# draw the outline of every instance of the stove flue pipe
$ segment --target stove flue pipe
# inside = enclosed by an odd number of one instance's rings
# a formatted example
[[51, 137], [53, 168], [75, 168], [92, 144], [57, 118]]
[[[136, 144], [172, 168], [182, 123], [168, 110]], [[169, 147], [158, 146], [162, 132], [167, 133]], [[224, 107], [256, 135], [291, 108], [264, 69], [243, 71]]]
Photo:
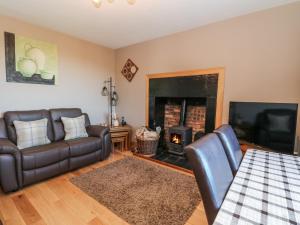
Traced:
[[181, 106], [180, 118], [179, 125], [180, 126], [185, 126], [186, 116], [186, 107], [187, 109], [186, 104], [186, 99], [183, 99]]

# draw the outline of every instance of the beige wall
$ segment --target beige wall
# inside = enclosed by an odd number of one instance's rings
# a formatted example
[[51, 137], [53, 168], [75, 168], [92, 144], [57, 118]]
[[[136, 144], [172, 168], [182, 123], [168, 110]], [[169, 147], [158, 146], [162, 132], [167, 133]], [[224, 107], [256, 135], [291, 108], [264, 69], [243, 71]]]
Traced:
[[[107, 106], [107, 99], [100, 94], [103, 82], [109, 75], [114, 76], [115, 68], [115, 56], [113, 50], [99, 46], [55, 32], [38, 27], [6, 17], [0, 17], [0, 111], [0, 115], [7, 110], [26, 110], [59, 107], [79, 107], [89, 114], [92, 122], [95, 123], [103, 122], [106, 118]], [[58, 48], [59, 69], [58, 70], [58, 84], [54, 86], [25, 84], [10, 83], [6, 82], [4, 43], [4, 31], [11, 32], [56, 44]]]
[[[101, 87], [104, 79], [116, 72], [117, 89], [120, 95], [120, 100], [117, 110], [120, 116], [124, 115], [128, 123], [137, 127], [145, 124], [145, 78], [146, 74], [218, 67], [225, 67], [225, 92], [223, 121], [227, 123], [229, 101], [256, 101], [300, 103], [300, 2], [287, 5], [213, 24], [189, 31], [146, 42], [120, 49], [115, 51], [52, 31], [6, 17], [0, 17], [0, 43], [0, 77], [0, 115], [7, 110], [25, 110], [58, 107], [80, 107], [90, 114], [92, 122], [103, 122], [106, 116], [107, 108], [107, 99], [100, 95]], [[58, 46], [59, 70], [58, 85], [52, 86], [10, 83], [5, 82], [4, 31], [11, 32], [54, 43]], [[120, 72], [127, 58], [130, 58], [141, 68], [131, 83], [127, 81]], [[300, 113], [296, 132], [300, 135]]]
[[[214, 67], [225, 67], [225, 91], [223, 111], [223, 123], [228, 122], [229, 101], [255, 101], [300, 103], [300, 2], [267, 10], [221, 22], [202, 27], [189, 31], [120, 49], [116, 53], [116, 80], [120, 95], [120, 103], [117, 108], [118, 113], [125, 116], [128, 123], [135, 127], [145, 125], [145, 75], [154, 73], [169, 72], [196, 69], [204, 69]], [[130, 83], [119, 73], [127, 58], [131, 58], [141, 69]], [[298, 121], [297, 131], [300, 136], [300, 114]]]

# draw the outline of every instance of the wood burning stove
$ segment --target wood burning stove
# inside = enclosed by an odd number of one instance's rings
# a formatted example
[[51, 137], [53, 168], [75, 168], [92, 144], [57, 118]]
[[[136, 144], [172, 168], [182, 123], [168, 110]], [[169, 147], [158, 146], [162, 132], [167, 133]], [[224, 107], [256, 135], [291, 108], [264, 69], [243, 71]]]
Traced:
[[180, 155], [184, 155], [185, 154], [184, 149], [184, 147], [192, 142], [192, 128], [188, 127], [180, 126], [174, 126], [169, 129], [169, 133], [170, 139], [168, 143], [168, 150], [171, 154], [172, 153]]
[[185, 153], [183, 148], [192, 142], [192, 128], [190, 127], [186, 127], [185, 125], [186, 111], [186, 100], [185, 98], [182, 102], [181, 106], [180, 117], [180, 121], [178, 126], [174, 126], [170, 128], [169, 129], [169, 139], [167, 145], [168, 143], [168, 151], [171, 153], [179, 155], [184, 155]]
[[177, 133], [171, 133], [170, 136], [170, 141], [171, 143], [181, 145], [182, 143], [182, 135]]

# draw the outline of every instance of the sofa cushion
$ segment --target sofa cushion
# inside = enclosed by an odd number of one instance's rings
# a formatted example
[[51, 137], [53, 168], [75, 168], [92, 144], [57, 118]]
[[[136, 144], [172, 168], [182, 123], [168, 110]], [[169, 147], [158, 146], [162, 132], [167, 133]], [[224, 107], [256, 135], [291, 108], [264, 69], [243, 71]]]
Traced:
[[85, 116], [83, 115], [75, 118], [61, 117], [62, 122], [63, 122], [65, 134], [65, 136], [64, 140], [68, 140], [85, 137], [89, 137], [88, 136], [85, 125]]
[[25, 186], [48, 178], [65, 173], [69, 171], [69, 159], [65, 159], [67, 160], [60, 161], [56, 163], [43, 167], [30, 170], [26, 170], [22, 171], [23, 179], [23, 186]]
[[81, 109], [77, 108], [58, 108], [56, 109], [50, 109], [50, 114], [53, 126], [54, 138], [55, 141], [59, 141], [64, 139], [65, 135], [64, 127], [62, 121], [61, 122], [61, 117], [66, 117], [73, 118], [78, 117], [82, 115], [85, 115], [86, 128], [89, 124], [90, 126], [90, 122], [87, 114], [82, 113]]
[[47, 136], [47, 128], [48, 120], [49, 119], [45, 118], [44, 119], [33, 121], [29, 121], [23, 122], [25, 121], [18, 121], [16, 120], [13, 122], [16, 130], [17, 138], [17, 145], [19, 149], [21, 149], [42, 145], [48, 144], [51, 142], [50, 141]]
[[94, 137], [84, 137], [86, 138], [82, 138], [65, 141], [69, 144], [70, 148], [70, 153], [71, 157], [75, 157], [91, 153], [101, 149], [101, 139]]
[[7, 112], [4, 114], [4, 118], [7, 128], [8, 138], [15, 144], [17, 144], [17, 136], [13, 121], [17, 120], [20, 121], [31, 121], [38, 120], [46, 118], [48, 119], [47, 130], [47, 135], [50, 141], [53, 141], [53, 133], [52, 124], [50, 121], [50, 116], [49, 111], [45, 110], [35, 110], [33, 111], [13, 111]]
[[0, 118], [0, 138], [7, 138], [7, 134], [5, 122], [3, 118]]
[[71, 157], [69, 162], [70, 168], [70, 170], [72, 170], [88, 165], [96, 162], [101, 160], [101, 150], [99, 150], [91, 153], [76, 157]]
[[66, 159], [69, 157], [70, 153], [68, 144], [64, 142], [57, 142], [46, 145], [33, 147], [21, 150], [23, 167], [23, 170], [29, 170], [43, 167]]

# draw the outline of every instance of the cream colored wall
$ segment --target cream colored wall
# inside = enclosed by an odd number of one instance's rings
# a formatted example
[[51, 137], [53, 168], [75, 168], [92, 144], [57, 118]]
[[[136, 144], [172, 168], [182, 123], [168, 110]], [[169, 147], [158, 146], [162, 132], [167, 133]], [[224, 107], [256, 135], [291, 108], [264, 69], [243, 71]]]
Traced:
[[[89, 114], [92, 122], [95, 123], [104, 122], [107, 115], [107, 99], [101, 96], [101, 90], [103, 82], [109, 75], [114, 76], [115, 70], [115, 54], [113, 50], [93, 44], [59, 33], [38, 27], [6, 17], [0, 17], [0, 112], [0, 117], [3, 112], [10, 110], [28, 110], [45, 108], [66, 107], [78, 107]], [[59, 66], [58, 73], [58, 84], [54, 86], [25, 84], [11, 83], [6, 82], [4, 43], [4, 31], [11, 32], [56, 44], [58, 48], [58, 60]]]
[[[223, 110], [223, 123], [228, 122], [229, 101], [287, 102], [300, 103], [300, 2], [271, 9], [213, 24], [189, 31], [120, 49], [116, 53], [116, 82], [121, 97], [117, 110], [120, 116], [124, 115], [128, 123], [136, 127], [145, 125], [145, 75], [154, 73], [171, 72], [195, 69], [204, 69], [214, 67], [225, 67], [225, 90]], [[128, 82], [120, 72], [127, 58], [131, 58], [140, 69], [132, 81]], [[297, 131], [300, 136], [300, 115], [299, 113]]]

